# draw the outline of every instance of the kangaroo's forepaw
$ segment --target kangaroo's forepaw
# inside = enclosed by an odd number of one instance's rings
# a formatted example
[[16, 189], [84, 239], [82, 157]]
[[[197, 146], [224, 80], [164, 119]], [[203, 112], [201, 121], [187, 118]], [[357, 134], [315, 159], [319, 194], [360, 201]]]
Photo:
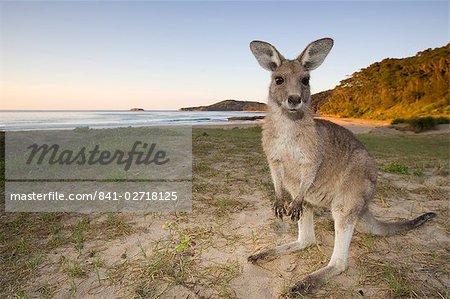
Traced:
[[273, 209], [277, 218], [283, 219], [283, 215], [286, 214], [286, 210], [284, 204], [284, 202], [279, 200], [276, 200], [273, 205]]
[[298, 221], [303, 210], [303, 200], [295, 200], [291, 202], [288, 209], [287, 215], [290, 216], [291, 220], [294, 221]]

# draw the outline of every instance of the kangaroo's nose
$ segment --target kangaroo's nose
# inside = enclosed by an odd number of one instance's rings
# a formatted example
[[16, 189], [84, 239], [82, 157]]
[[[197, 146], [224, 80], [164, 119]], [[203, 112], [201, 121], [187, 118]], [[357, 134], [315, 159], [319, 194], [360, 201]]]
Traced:
[[298, 105], [301, 101], [302, 100], [300, 96], [292, 95], [288, 97], [288, 103], [291, 105]]

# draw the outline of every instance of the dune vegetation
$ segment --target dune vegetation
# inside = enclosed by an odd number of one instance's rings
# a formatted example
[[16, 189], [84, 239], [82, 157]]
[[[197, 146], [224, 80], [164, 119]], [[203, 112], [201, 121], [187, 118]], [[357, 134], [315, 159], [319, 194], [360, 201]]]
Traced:
[[448, 116], [450, 112], [450, 97], [449, 92], [450, 72], [449, 68], [450, 62], [450, 44], [439, 48], [423, 50], [412, 57], [397, 59], [387, 58], [355, 73], [350, 77], [341, 81], [339, 85], [329, 93], [328, 99], [318, 104], [318, 112], [325, 115], [335, 115], [341, 117], [380, 119], [411, 118], [429, 116]]

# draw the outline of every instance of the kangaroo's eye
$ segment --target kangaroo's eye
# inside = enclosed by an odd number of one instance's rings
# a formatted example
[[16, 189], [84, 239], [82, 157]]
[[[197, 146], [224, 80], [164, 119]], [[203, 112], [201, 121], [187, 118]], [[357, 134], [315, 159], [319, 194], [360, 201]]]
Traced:
[[310, 78], [308, 77], [304, 77], [301, 81], [303, 85], [308, 85], [309, 83]]
[[277, 77], [275, 78], [275, 82], [278, 86], [279, 85], [283, 84], [284, 80], [282, 77]]

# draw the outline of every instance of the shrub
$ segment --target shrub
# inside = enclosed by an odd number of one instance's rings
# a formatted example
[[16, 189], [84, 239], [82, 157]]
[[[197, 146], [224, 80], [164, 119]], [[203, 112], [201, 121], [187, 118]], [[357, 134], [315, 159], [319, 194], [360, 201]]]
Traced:
[[436, 122], [434, 118], [432, 117], [424, 117], [420, 118], [416, 118], [410, 119], [408, 123], [413, 127], [415, 132], [420, 132], [432, 129], [436, 126]]
[[435, 128], [436, 125], [442, 124], [446, 124], [450, 123], [450, 119], [447, 117], [442, 117], [434, 118], [430, 116], [428, 117], [422, 117], [406, 119], [398, 118], [399, 119], [395, 119], [390, 123], [393, 125], [403, 124], [407, 124], [409, 125], [411, 130], [415, 132], [421, 132]]
[[390, 123], [393, 125], [404, 123], [406, 123], [405, 119], [401, 118], [397, 118], [399, 119], [395, 119]]
[[450, 118], [446, 117], [437, 117], [436, 119], [435, 117], [436, 124], [449, 124], [450, 122]]

